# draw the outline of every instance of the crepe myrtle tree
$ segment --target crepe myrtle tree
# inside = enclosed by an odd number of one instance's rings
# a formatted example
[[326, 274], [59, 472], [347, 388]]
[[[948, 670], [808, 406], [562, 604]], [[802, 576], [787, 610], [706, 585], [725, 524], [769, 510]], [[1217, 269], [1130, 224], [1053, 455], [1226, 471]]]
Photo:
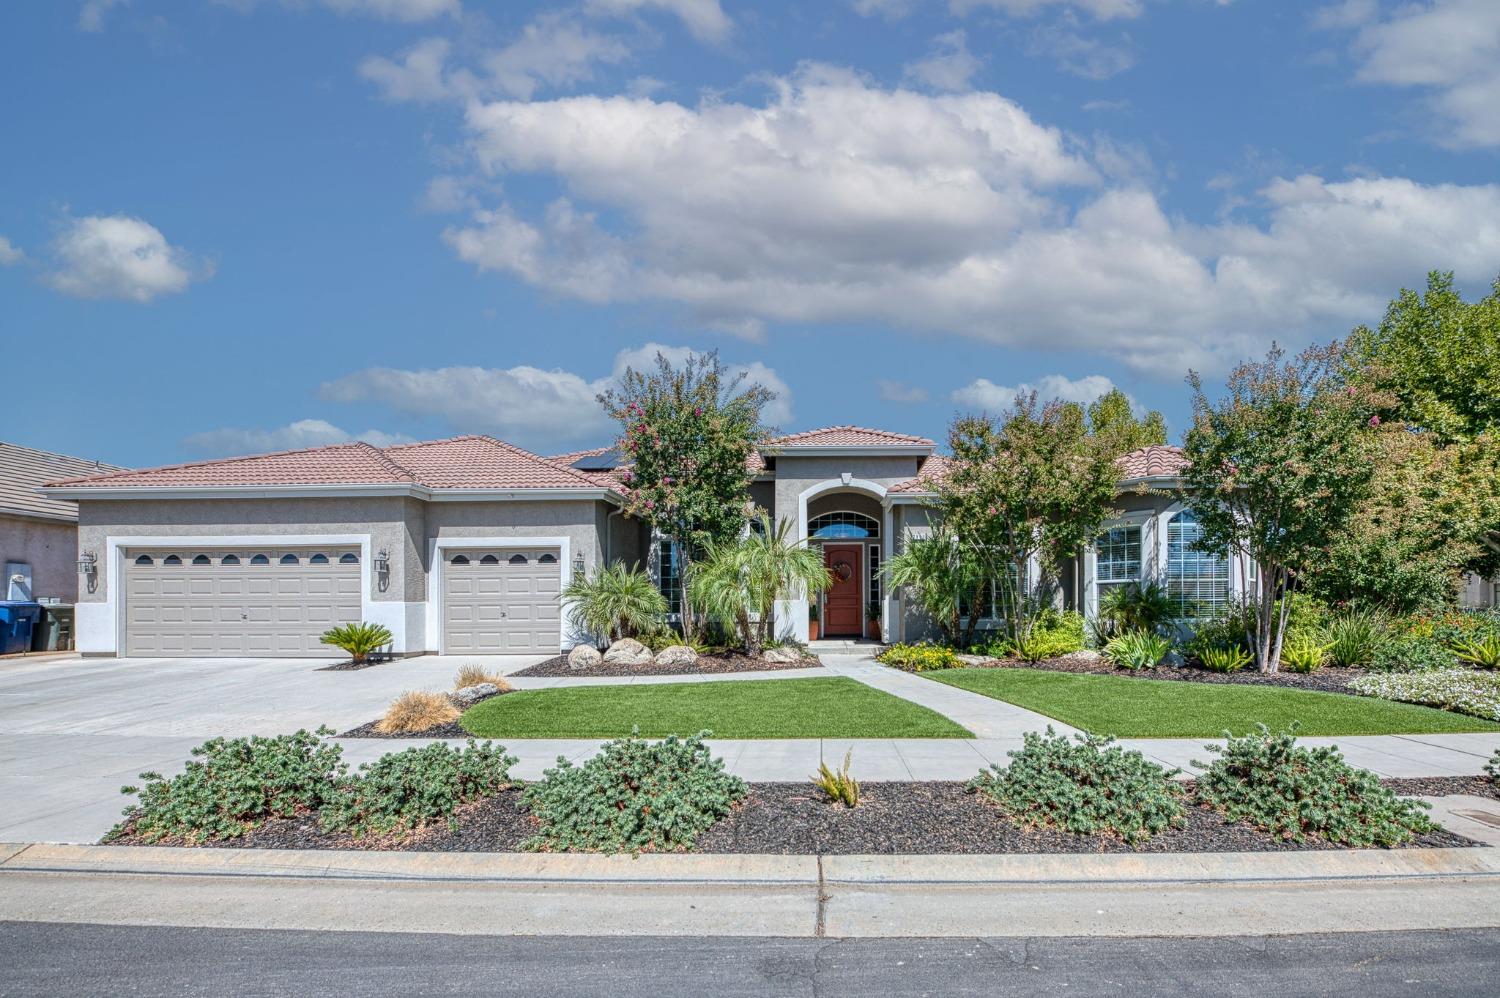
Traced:
[[[1084, 410], [1077, 404], [1053, 400], [1040, 405], [1035, 393], [1019, 395], [1012, 409], [999, 416], [961, 415], [950, 425], [949, 442], [952, 457], [948, 472], [936, 485], [935, 509], [945, 528], [964, 549], [962, 559], [979, 567], [969, 574], [969, 607], [980, 607], [991, 579], [999, 589], [999, 610], [1013, 639], [1028, 638], [1037, 615], [1054, 595], [1062, 566], [1090, 544], [1113, 511], [1116, 492], [1116, 437], [1091, 433]], [[961, 639], [964, 644], [972, 643], [978, 615], [972, 611]], [[1026, 585], [1028, 564], [1036, 561], [1041, 573], [1033, 585]]]
[[[750, 510], [748, 459], [771, 432], [762, 422], [762, 413], [775, 394], [757, 383], [746, 384], [745, 373], [731, 374], [714, 351], [689, 355], [680, 368], [659, 352], [651, 371], [626, 370], [616, 385], [598, 396], [599, 402], [622, 429], [616, 445], [626, 462], [626, 512], [644, 521], [679, 549], [684, 590], [690, 585], [695, 559], [711, 544], [730, 544], [743, 531]], [[683, 601], [681, 620], [685, 639], [694, 640], [698, 633], [691, 602]]]
[[1246, 637], [1261, 673], [1277, 671], [1291, 600], [1279, 598], [1293, 591], [1326, 561], [1370, 492], [1377, 449], [1374, 431], [1380, 424], [1378, 410], [1389, 401], [1365, 379], [1351, 376], [1350, 355], [1344, 343], [1311, 348], [1288, 362], [1283, 351], [1274, 345], [1263, 361], [1241, 364], [1230, 373], [1223, 396], [1210, 400], [1196, 371], [1187, 376], [1193, 395], [1193, 424], [1183, 443], [1190, 464], [1183, 474], [1184, 500], [1191, 503], [1203, 530], [1198, 549], [1222, 555], [1235, 552], [1259, 566], [1251, 595], [1254, 612], [1246, 615]]

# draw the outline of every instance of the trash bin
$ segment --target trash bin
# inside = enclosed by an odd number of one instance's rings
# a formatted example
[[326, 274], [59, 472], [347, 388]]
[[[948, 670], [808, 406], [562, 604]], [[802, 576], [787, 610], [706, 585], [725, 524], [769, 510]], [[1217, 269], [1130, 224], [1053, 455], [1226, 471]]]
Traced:
[[41, 614], [41, 605], [34, 602], [10, 601], [0, 601], [0, 654], [13, 654], [31, 651], [32, 635]]
[[59, 651], [72, 649], [72, 638], [74, 609], [71, 605], [55, 604], [43, 604], [42, 620], [33, 633], [32, 651]]

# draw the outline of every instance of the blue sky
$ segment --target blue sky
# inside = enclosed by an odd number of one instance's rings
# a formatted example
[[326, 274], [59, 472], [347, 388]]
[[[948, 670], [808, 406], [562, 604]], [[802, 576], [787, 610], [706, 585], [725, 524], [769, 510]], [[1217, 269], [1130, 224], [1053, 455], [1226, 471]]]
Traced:
[[19, 0], [0, 9], [0, 335], [7, 353], [5, 440], [136, 466], [361, 438], [379, 441], [485, 431], [547, 453], [608, 439], [592, 395], [617, 371], [653, 352], [712, 348], [782, 394], [771, 416], [786, 430], [848, 421], [940, 437], [955, 409], [1000, 408], [1021, 385], [1083, 400], [1114, 383], [1184, 428], [1189, 365], [1215, 377], [1276, 340], [1295, 347], [1378, 319], [1387, 299], [1434, 268], [1455, 270], [1466, 293], [1480, 294], [1500, 272], [1500, 4], [1490, 0], [1300, 3], [1209, 0], [578, 0], [569, 4], [455, 0]]

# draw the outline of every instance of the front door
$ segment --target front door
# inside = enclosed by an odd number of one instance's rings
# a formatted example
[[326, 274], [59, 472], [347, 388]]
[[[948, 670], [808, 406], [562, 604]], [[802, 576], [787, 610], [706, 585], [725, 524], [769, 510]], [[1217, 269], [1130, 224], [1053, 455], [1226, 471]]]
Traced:
[[861, 548], [857, 545], [824, 545], [825, 566], [832, 576], [833, 584], [826, 593], [823, 632], [826, 636], [861, 636], [863, 627], [863, 610], [861, 568]]

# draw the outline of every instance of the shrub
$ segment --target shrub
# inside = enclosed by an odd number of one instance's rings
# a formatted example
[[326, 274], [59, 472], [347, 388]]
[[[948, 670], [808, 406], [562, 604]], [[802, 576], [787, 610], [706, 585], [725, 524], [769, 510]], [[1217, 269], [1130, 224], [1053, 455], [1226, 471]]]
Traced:
[[1200, 651], [1199, 660], [1202, 666], [1210, 671], [1222, 673], [1231, 673], [1241, 671], [1254, 660], [1249, 652], [1238, 646], [1210, 647]]
[[1385, 620], [1381, 615], [1370, 611], [1352, 610], [1335, 617], [1327, 626], [1328, 658], [1332, 665], [1351, 668], [1364, 667], [1371, 663], [1379, 647], [1384, 640]]
[[1197, 795], [1232, 820], [1244, 821], [1284, 839], [1300, 842], [1312, 837], [1347, 846], [1395, 846], [1437, 828], [1425, 815], [1426, 804], [1402, 799], [1381, 785], [1376, 774], [1349, 766], [1335, 747], [1304, 748], [1296, 745], [1295, 726], [1287, 733], [1273, 734], [1263, 725], [1258, 725], [1258, 732], [1241, 738], [1226, 737], [1227, 745], [1207, 747], [1219, 757], [1204, 769], [1197, 782]]
[[1085, 624], [1083, 616], [1075, 611], [1058, 611], [1050, 608], [1043, 611], [1035, 623], [1029, 636], [1014, 640], [1012, 644], [1015, 654], [1024, 661], [1034, 662], [1058, 657], [1083, 650], [1085, 643]]
[[354, 664], [363, 664], [367, 659], [369, 654], [393, 642], [393, 637], [390, 631], [382, 625], [364, 622], [339, 625], [321, 634], [320, 643], [337, 647], [349, 653]]
[[1103, 655], [1116, 665], [1133, 671], [1153, 667], [1161, 662], [1171, 650], [1171, 642], [1165, 637], [1146, 631], [1131, 631], [1120, 635], [1111, 640], [1103, 650]]
[[375, 726], [375, 730], [384, 734], [393, 734], [419, 732], [456, 721], [462, 714], [444, 693], [421, 691], [407, 691], [395, 699]]
[[1436, 707], [1500, 722], [1500, 674], [1462, 669], [1449, 669], [1430, 672], [1360, 676], [1349, 685], [1352, 690], [1363, 695]]
[[1173, 783], [1171, 774], [1149, 761], [1140, 753], [1112, 745], [1112, 738], [1080, 733], [1072, 739], [1058, 734], [1049, 726], [1045, 736], [1034, 732], [1025, 733], [1021, 750], [1009, 752], [1009, 767], [993, 766], [969, 782], [968, 788], [993, 800], [1010, 819], [1028, 826], [1047, 825], [1080, 835], [1115, 835], [1132, 844], [1181, 824], [1184, 814], [1180, 788]]
[[1452, 610], [1430, 619], [1430, 633], [1433, 638], [1450, 646], [1468, 642], [1476, 639], [1483, 640], [1491, 637], [1500, 638], [1500, 610]]
[[668, 607], [664, 597], [646, 571], [617, 562], [599, 569], [593, 576], [575, 575], [557, 599], [566, 607], [570, 621], [578, 628], [604, 643], [625, 637], [638, 637], [664, 630]]
[[106, 841], [133, 832], [149, 843], [177, 839], [191, 844], [237, 838], [271, 818], [291, 818], [321, 807], [332, 795], [336, 782], [348, 768], [341, 760], [341, 747], [321, 740], [333, 730], [320, 727], [314, 734], [302, 729], [291, 735], [226, 739], [216, 737], [191, 750], [192, 757], [182, 774], [169, 779], [156, 772], [141, 772], [144, 787], [122, 786], [122, 793], [139, 795], [137, 803], [123, 811], [125, 819], [106, 836]]
[[744, 797], [748, 789], [742, 780], [725, 772], [723, 760], [714, 758], [702, 740], [708, 733], [683, 739], [673, 736], [658, 742], [648, 742], [635, 735], [607, 743], [598, 754], [576, 767], [560, 756], [556, 767], [545, 771], [543, 780], [528, 786], [524, 796], [542, 830], [522, 846], [533, 851], [569, 851], [636, 852], [649, 850], [678, 851], [691, 848], [698, 836], [727, 814], [733, 804]]
[[1133, 583], [1111, 586], [1101, 595], [1093, 627], [1097, 644], [1105, 644], [1112, 638], [1131, 631], [1142, 630], [1160, 633], [1178, 613], [1180, 607], [1163, 586], [1155, 582]]
[[850, 773], [852, 750], [848, 750], [839, 770], [832, 770], [825, 762], [820, 762], [819, 771], [812, 779], [815, 786], [826, 794], [833, 801], [851, 809], [859, 804], [860, 786]]
[[1308, 674], [1321, 667], [1328, 653], [1329, 645], [1310, 633], [1299, 633], [1287, 638], [1282, 648], [1281, 661], [1282, 666], [1294, 673]]
[[455, 812], [462, 805], [495, 795], [510, 785], [509, 768], [518, 760], [505, 754], [503, 748], [488, 742], [480, 744], [470, 739], [462, 750], [440, 742], [387, 755], [361, 766], [354, 776], [339, 782], [336, 792], [320, 814], [320, 823], [325, 830], [351, 833], [356, 838], [416, 830], [445, 817], [451, 831], [457, 831]]
[[1366, 668], [1373, 672], [1420, 672], [1456, 668], [1457, 656], [1445, 646], [1432, 639], [1408, 635], [1387, 638], [1378, 644]]
[[1500, 635], [1490, 634], [1453, 642], [1451, 647], [1460, 660], [1484, 668], [1500, 668]]
[[502, 692], [509, 692], [512, 688], [506, 677], [499, 674], [488, 673], [480, 666], [472, 664], [467, 664], [461, 667], [455, 678], [454, 685], [454, 690], [462, 690], [472, 686], [491, 684], [495, 686]]
[[1216, 608], [1206, 615], [1195, 618], [1192, 622], [1193, 633], [1186, 646], [1186, 653], [1201, 660], [1204, 650], [1211, 648], [1229, 648], [1236, 647], [1250, 651], [1246, 633], [1254, 629], [1253, 619], [1255, 612], [1255, 604], [1247, 602], [1227, 604]]
[[1484, 769], [1489, 776], [1492, 782], [1500, 783], [1500, 749], [1497, 749], [1492, 757], [1485, 765]]
[[878, 660], [886, 665], [910, 672], [920, 672], [932, 670], [953, 668], [961, 664], [955, 652], [948, 647], [927, 643], [917, 644], [898, 644], [890, 646], [877, 656]]

